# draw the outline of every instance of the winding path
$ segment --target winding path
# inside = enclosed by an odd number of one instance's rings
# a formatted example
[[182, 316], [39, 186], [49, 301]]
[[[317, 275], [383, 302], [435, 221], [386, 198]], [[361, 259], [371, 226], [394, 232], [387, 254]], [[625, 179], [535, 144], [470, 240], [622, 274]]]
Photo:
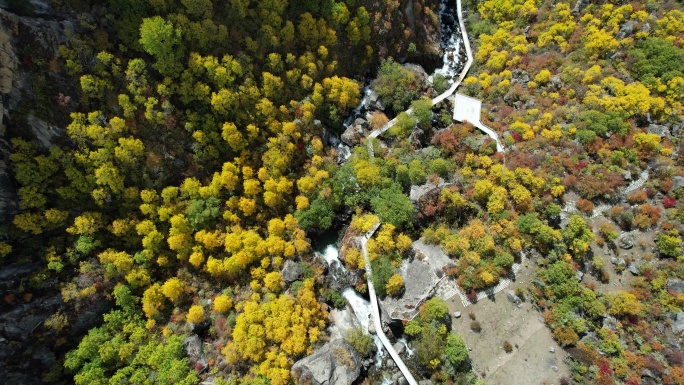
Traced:
[[[368, 291], [371, 304], [371, 309], [375, 330], [377, 335], [388, 352], [410, 385], [418, 385], [418, 383], [408, 369], [401, 358], [388, 339], [383, 331], [379, 311], [379, 306], [374, 286], [371, 278], [372, 274], [371, 265], [367, 250], [367, 244], [368, 240], [375, 232], [379, 227], [381, 223], [377, 223], [371, 230], [364, 235], [357, 238], [357, 242], [359, 242], [364, 256]], [[467, 61], [458, 78], [447, 91], [431, 100], [433, 106], [439, 103], [453, 94], [463, 81], [473, 62], [473, 56], [465, 26], [463, 19], [462, 8], [462, 0], [457, 0], [457, 8], [460, 27], [467, 56]], [[475, 125], [496, 141], [497, 145], [497, 150], [502, 152], [503, 148], [497, 134], [480, 122], [479, 113], [481, 113], [481, 101], [469, 97], [468, 99], [477, 101], [479, 107], [477, 110], [477, 118], [472, 121]], [[385, 132], [396, 123], [396, 117], [394, 119], [369, 134], [369, 138], [376, 138]], [[371, 143], [369, 141], [369, 152], [373, 158], [373, 151]], [[455, 109], [460, 105], [461, 109], [465, 109], [464, 103], [455, 104]], [[413, 110], [409, 108], [406, 113], [411, 114]], [[473, 113], [466, 115], [472, 119]], [[466, 97], [457, 93], [457, 101], [459, 96]], [[456, 110], [453, 116], [457, 116]]]
[[372, 316], [375, 329], [377, 335], [388, 352], [410, 385], [418, 385], [418, 383], [408, 369], [399, 355], [393, 347], [383, 331], [382, 328], [377, 297], [371, 277], [372, 277], [371, 263], [367, 251], [367, 241], [373, 235], [380, 225], [379, 221], [369, 232], [364, 235], [357, 238], [357, 240], [361, 245], [365, 262], [366, 276], [368, 289], [371, 305]]
[[[456, 99], [454, 105], [454, 120], [464, 121], [456, 117], [466, 117], [468, 122], [472, 123], [486, 134], [496, 141], [498, 151], [503, 153], [504, 149], [499, 138], [498, 134], [483, 124], [480, 119], [481, 109], [481, 101], [461, 94], [456, 94]], [[461, 0], [457, 0], [457, 8], [460, 28], [467, 57], [467, 60], [458, 78], [449, 89], [431, 100], [432, 106], [434, 106], [452, 95], [461, 84], [473, 63], [474, 59], [472, 51], [463, 18]], [[384, 133], [396, 123], [396, 117], [378, 129], [374, 130], [369, 134], [369, 138], [376, 138]], [[476, 110], [472, 110], [473, 104], [472, 100], [478, 103]], [[460, 100], [471, 100], [471, 102], [459, 103]], [[409, 108], [405, 113], [412, 114], [412, 108]], [[459, 109], [465, 111], [465, 115], [460, 112]]]

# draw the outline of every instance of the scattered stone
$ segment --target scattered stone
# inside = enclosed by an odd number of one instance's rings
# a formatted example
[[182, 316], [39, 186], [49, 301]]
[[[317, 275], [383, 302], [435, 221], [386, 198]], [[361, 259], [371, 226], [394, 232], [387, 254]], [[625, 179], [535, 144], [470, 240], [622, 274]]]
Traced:
[[454, 317], [457, 318], [461, 318], [462, 314], [460, 311], [456, 311], [458, 312], [454, 312]]
[[583, 272], [579, 271], [577, 271], [575, 275], [575, 278], [579, 281], [581, 282], [583, 278], [584, 274]]
[[556, 76], [551, 77], [550, 82], [551, 86], [556, 90], [561, 90], [564, 84], [560, 77], [558, 75], [554, 75]]
[[642, 376], [647, 377], [649, 377], [655, 379], [657, 378], [653, 373], [652, 371], [648, 369], [644, 369], [642, 372]]
[[298, 264], [292, 260], [288, 259], [285, 263], [281, 272], [282, 277], [285, 282], [290, 283], [295, 281], [299, 278], [301, 274], [301, 270]]
[[525, 71], [520, 69], [516, 69], [512, 71], [512, 77], [511, 84], [519, 83], [520, 84], [524, 86], [525, 86], [529, 83], [530, 79], [529, 74]]
[[556, 366], [551, 366], [551, 368], [554, 372], [558, 372], [559, 370], [560, 369]]
[[636, 276], [640, 275], [640, 272], [638, 268], [633, 264], [631, 264], [627, 266], [627, 270], [631, 273]]
[[352, 384], [359, 376], [361, 368], [361, 363], [356, 353], [349, 343], [344, 339], [337, 339], [324, 345], [318, 349], [312, 354], [296, 362], [292, 367], [291, 374], [296, 383], [306, 383], [315, 385]]
[[555, 353], [555, 349], [554, 347], [550, 347], [549, 350], [550, 353]]
[[372, 359], [368, 358], [362, 362], [363, 367], [367, 369], [368, 368], [375, 362]]
[[675, 296], [680, 294], [684, 292], [684, 281], [680, 279], [669, 279], [667, 283], [667, 290], [672, 292]]
[[508, 290], [507, 292], [507, 296], [508, 300], [517, 305], [522, 303], [522, 300], [517, 296], [513, 290]]
[[629, 170], [625, 170], [622, 174], [624, 180], [627, 181], [631, 180], [632, 178], [631, 172]]
[[433, 382], [431, 380], [427, 379], [423, 380], [422, 380], [417, 383], [420, 385], [433, 385]]
[[623, 258], [613, 257], [615, 256], [611, 257], [611, 262], [613, 265], [622, 266], [626, 266], [626, 263], [624, 259]]
[[678, 335], [684, 331], [684, 311], [679, 311], [681, 312], [677, 313], [676, 317], [672, 325], [672, 330], [674, 334]]
[[630, 233], [624, 233], [619, 236], [617, 240], [618, 244], [619, 247], [623, 249], [630, 249], [634, 246], [635, 238], [634, 234]]
[[578, 0], [573, 7], [572, 11], [571, 9], [571, 14], [576, 15], [580, 14], [583, 9], [589, 4], [589, 1], [587, 0]]

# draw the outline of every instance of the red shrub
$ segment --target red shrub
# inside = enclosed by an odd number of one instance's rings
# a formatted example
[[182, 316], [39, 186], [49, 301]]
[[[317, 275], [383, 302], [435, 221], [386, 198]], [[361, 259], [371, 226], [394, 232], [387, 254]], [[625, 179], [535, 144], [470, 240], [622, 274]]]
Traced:
[[432, 144], [444, 151], [446, 155], [451, 155], [456, 152], [456, 151], [459, 146], [459, 140], [457, 136], [452, 129], [447, 129], [435, 135], [432, 140]]
[[610, 376], [612, 375], [612, 371], [610, 368], [610, 363], [608, 362], [601, 362], [599, 366], [599, 374], [602, 376]]
[[668, 196], [665, 196], [662, 202], [664, 207], [667, 209], [675, 207], [675, 206], [677, 202], [676, 198]]

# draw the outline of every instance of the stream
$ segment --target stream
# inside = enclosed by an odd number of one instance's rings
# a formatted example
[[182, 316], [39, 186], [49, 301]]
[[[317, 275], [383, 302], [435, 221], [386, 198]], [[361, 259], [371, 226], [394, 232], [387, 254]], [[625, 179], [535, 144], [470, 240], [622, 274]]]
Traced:
[[[453, 83], [464, 66], [459, 56], [464, 55], [463, 43], [457, 15], [456, 0], [441, 0], [439, 11], [439, 17], [442, 29], [441, 45], [443, 52], [443, 66], [435, 70], [435, 74], [440, 74], [446, 78], [449, 83]], [[316, 254], [327, 262], [330, 276], [337, 282], [346, 282], [348, 272], [339, 258], [338, 248], [336, 244], [337, 234], [333, 232], [323, 235], [316, 240]], [[367, 334], [371, 323], [371, 304], [352, 287], [348, 285], [341, 285], [345, 288], [341, 292], [358, 323]], [[372, 91], [370, 87], [370, 81], [366, 81], [363, 91], [363, 97], [359, 104], [345, 120], [343, 124], [346, 128], [357, 118], [364, 117], [371, 107]], [[342, 164], [347, 160], [350, 154], [350, 148], [335, 137], [330, 137], [330, 145], [338, 152], [338, 162]], [[375, 360], [376, 369], [381, 370], [386, 353], [379, 337], [375, 334], [371, 334], [377, 349]], [[391, 375], [386, 371], [382, 371], [382, 385], [392, 384]], [[407, 356], [412, 356], [413, 352], [404, 338], [401, 338], [397, 341], [405, 345]], [[428, 78], [432, 81], [434, 74]], [[337, 328], [342, 332], [342, 327]]]

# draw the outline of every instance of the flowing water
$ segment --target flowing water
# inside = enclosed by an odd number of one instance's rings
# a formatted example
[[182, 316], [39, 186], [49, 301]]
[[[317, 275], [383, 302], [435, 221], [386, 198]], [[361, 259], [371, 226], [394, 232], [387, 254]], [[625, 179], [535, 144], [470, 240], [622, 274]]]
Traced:
[[[369, 301], [364, 298], [351, 287], [348, 287], [343, 290], [342, 295], [350, 306], [358, 322], [361, 326], [364, 332], [368, 334], [371, 321], [371, 306]], [[333, 275], [333, 278], [338, 279], [335, 275], [334, 270], [340, 270], [344, 273], [347, 272], [340, 260], [338, 250], [334, 243], [325, 246], [322, 251], [318, 253], [328, 264], [329, 268]], [[371, 334], [377, 349], [375, 360], [378, 369], [382, 364], [384, 353], [384, 348], [379, 338], [375, 334]]]

